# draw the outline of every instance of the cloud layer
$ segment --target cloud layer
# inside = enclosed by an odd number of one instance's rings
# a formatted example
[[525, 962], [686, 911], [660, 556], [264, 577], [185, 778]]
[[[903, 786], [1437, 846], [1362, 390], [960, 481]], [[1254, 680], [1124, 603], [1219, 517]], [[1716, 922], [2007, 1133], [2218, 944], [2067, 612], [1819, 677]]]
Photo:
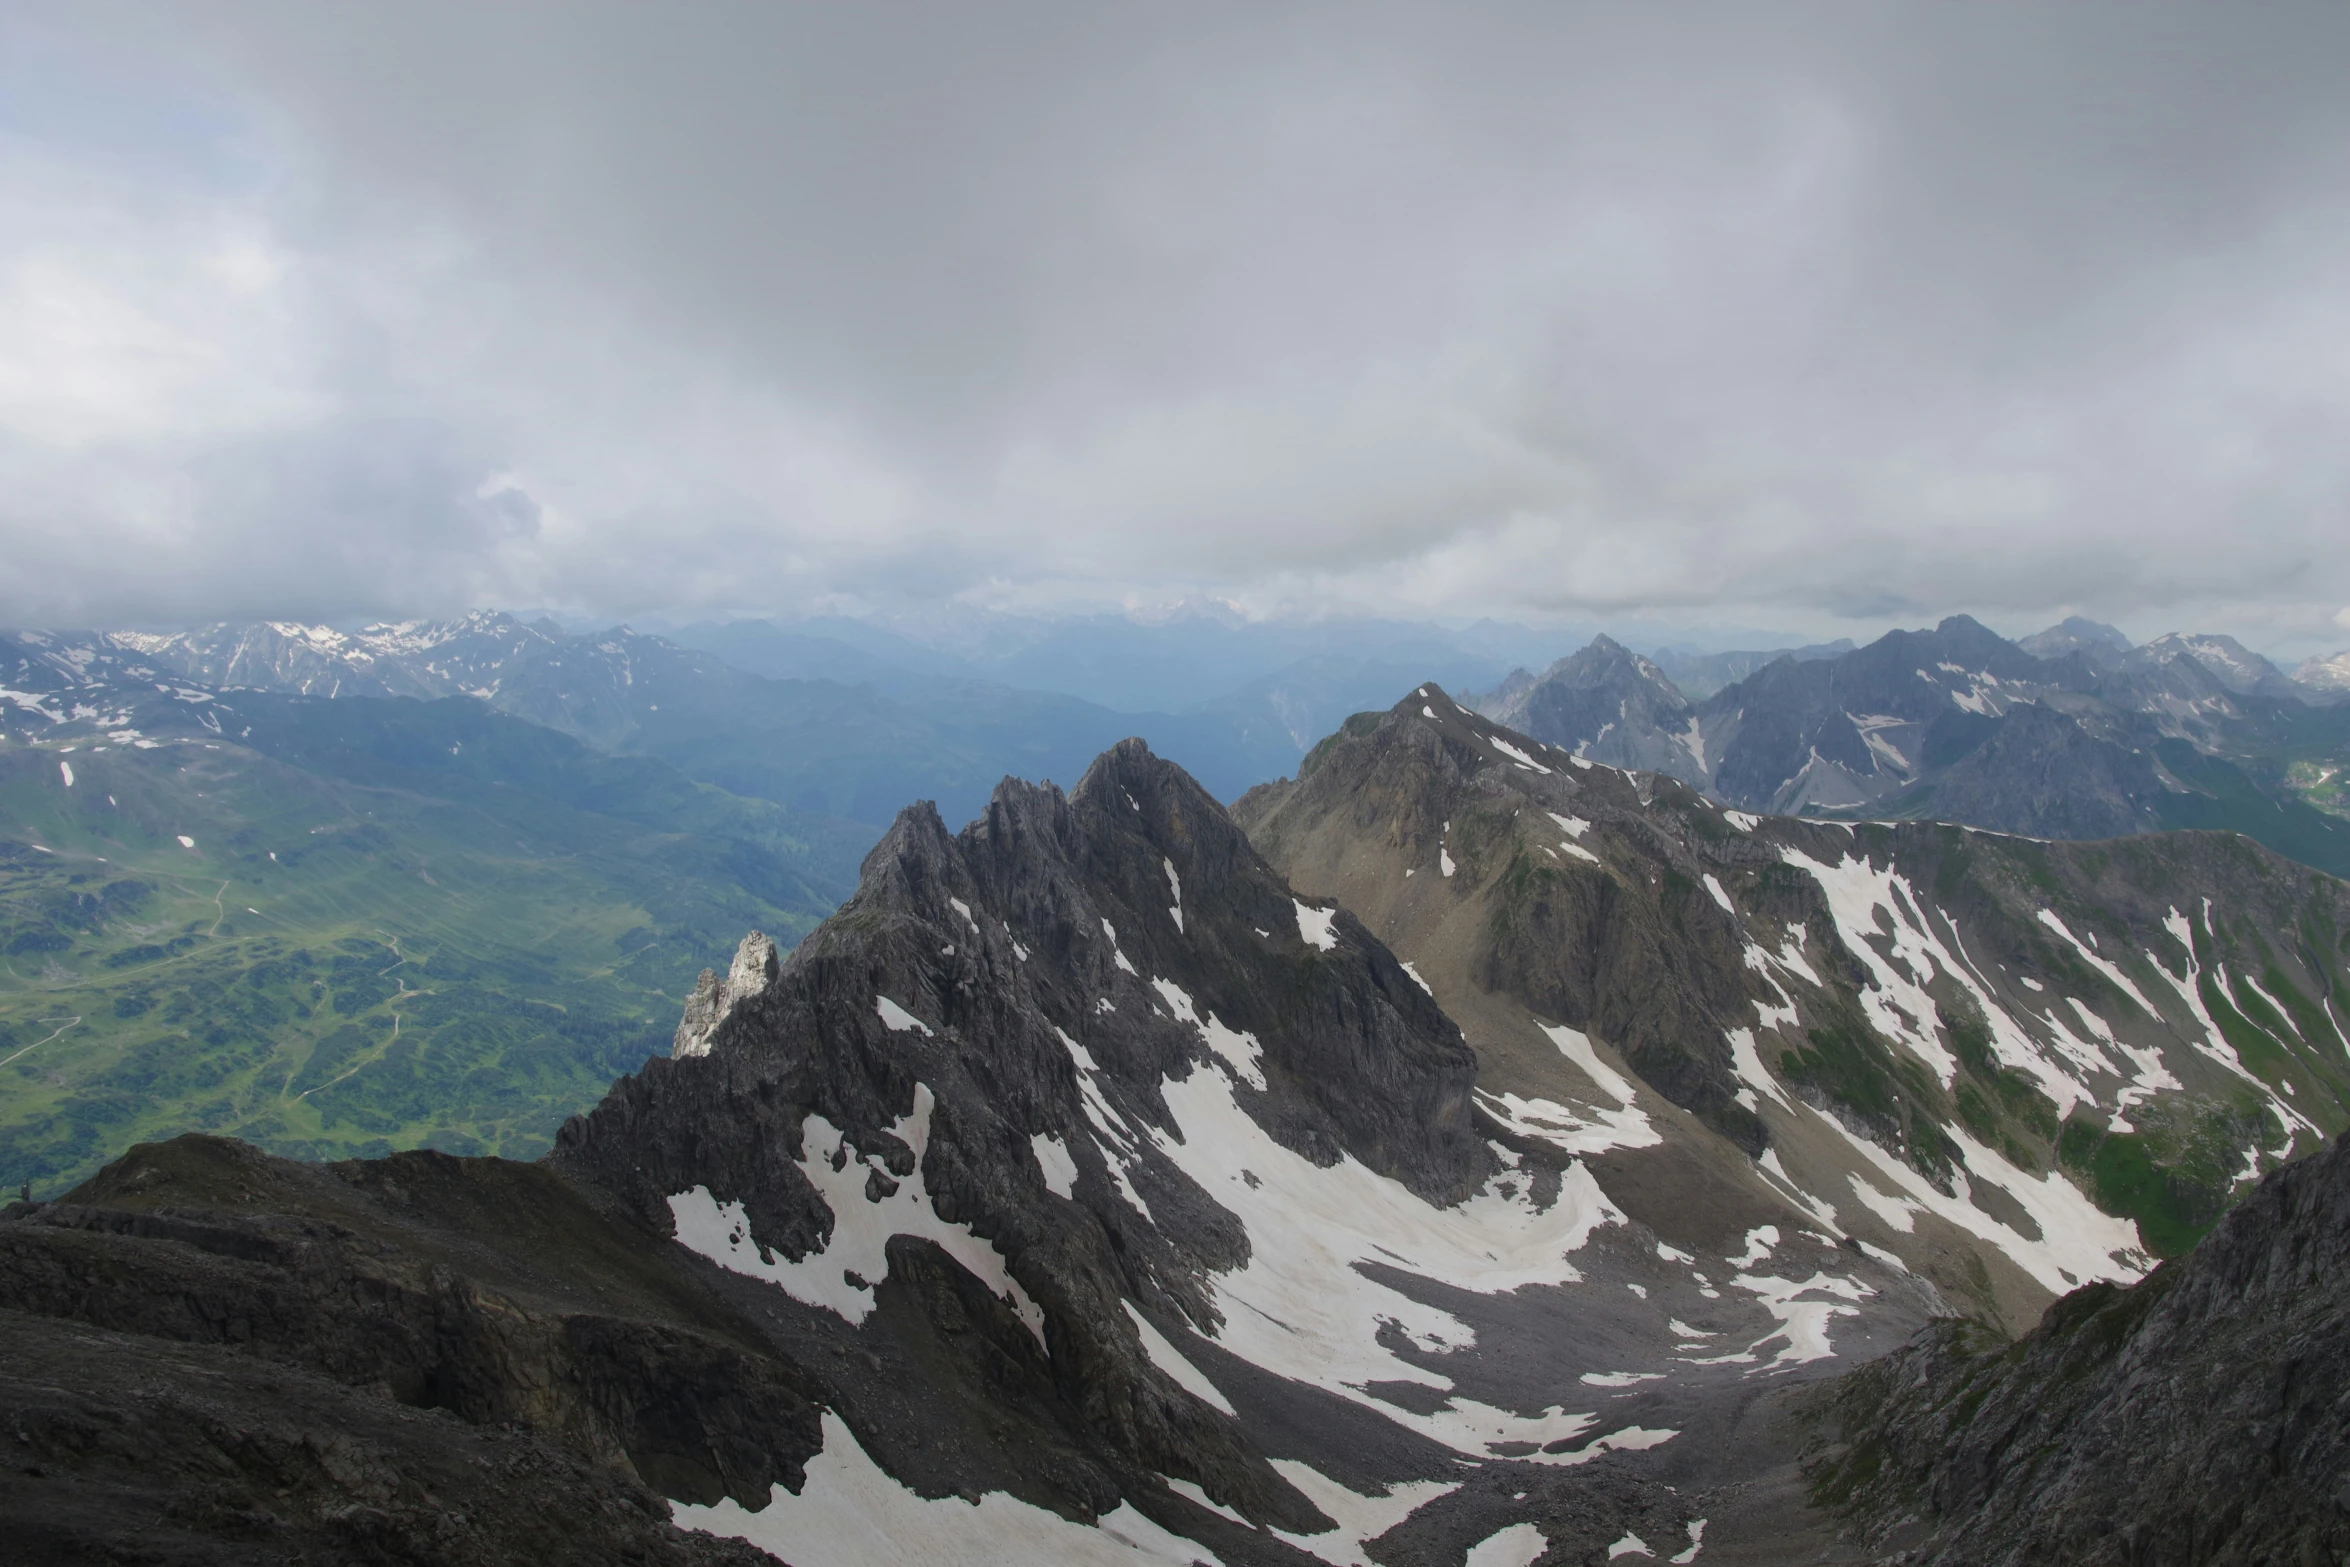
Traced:
[[2142, 634], [2194, 623], [2286, 648], [2350, 637], [2350, 444], [2350, 14], [2327, 4], [2220, 11], [2202, 4], [1321, 7], [440, 5], [237, 4], [18, 12], [0, 43], [0, 387], [0, 617], [52, 621], [425, 612], [495, 599], [612, 613], [791, 609], [939, 598], [1042, 608], [1219, 595], [1258, 609], [1737, 621], [1827, 631], [1968, 610], [2016, 627], [2082, 607]]

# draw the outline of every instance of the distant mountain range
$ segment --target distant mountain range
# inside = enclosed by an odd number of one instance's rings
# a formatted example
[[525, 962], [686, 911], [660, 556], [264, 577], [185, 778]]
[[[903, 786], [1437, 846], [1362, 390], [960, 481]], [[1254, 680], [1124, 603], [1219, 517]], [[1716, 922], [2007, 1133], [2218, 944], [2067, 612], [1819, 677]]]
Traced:
[[1925, 632], [1894, 632], [1867, 646], [1825, 656], [1784, 656], [1701, 698], [1691, 697], [1658, 665], [1604, 636], [1537, 676], [1522, 669], [1471, 705], [1500, 722], [1589, 759], [1666, 773], [1742, 810], [1791, 814], [1944, 820], [2047, 838], [2102, 839], [2169, 827], [2229, 827], [2317, 867], [2350, 873], [2350, 822], [2338, 810], [2341, 761], [2350, 755], [2350, 707], [2339, 690], [2292, 679], [2229, 637], [2173, 634], [2134, 648], [2114, 629], [2074, 619], [2016, 644], [1961, 615]]
[[[473, 698], [498, 711], [577, 738], [603, 751], [651, 755], [731, 792], [868, 824], [876, 836], [906, 798], [930, 798], [958, 817], [976, 810], [1005, 775], [1073, 778], [1102, 747], [1141, 732], [1226, 796], [1290, 767], [1301, 748], [1284, 727], [1209, 713], [1121, 714], [1061, 693], [1030, 691], [947, 672], [881, 669], [882, 680], [845, 683], [862, 654], [845, 643], [739, 628], [726, 640], [737, 655], [784, 673], [778, 678], [625, 626], [582, 635], [486, 610], [453, 621], [394, 623], [351, 632], [283, 623], [223, 625], [180, 634], [27, 632], [0, 638], [0, 687], [83, 695], [177, 680], [214, 693], [246, 689], [325, 698]], [[815, 666], [834, 671], [821, 679], [797, 671]]]
[[1704, 653], [1668, 648], [1656, 650], [1652, 658], [1674, 685], [1693, 700], [1699, 700], [1783, 657], [1804, 661], [1837, 657], [1853, 650], [1856, 644], [1845, 638], [1828, 643], [1778, 649]]
[[2330, 655], [2313, 657], [2302, 662], [2294, 671], [2294, 679], [2304, 686], [2320, 690], [2350, 692], [2350, 650]]
[[[789, 629], [752, 621], [691, 632], [704, 648], [620, 628], [590, 633], [487, 613], [349, 632], [286, 624], [223, 626], [182, 634], [28, 632], [0, 639], [0, 837], [16, 846], [0, 888], [0, 1050], [47, 1074], [0, 1119], [0, 1152], [34, 1176], [81, 1169], [143, 1128], [185, 1123], [235, 1130], [281, 1151], [321, 1154], [405, 1142], [527, 1151], [649, 1046], [648, 1024], [745, 924], [791, 941], [854, 886], [858, 862], [903, 800], [932, 798], [949, 821], [976, 815], [1004, 775], [1067, 779], [1128, 732], [1185, 761], [1220, 799], [1294, 772], [1315, 739], [1430, 677], [1416, 664], [1324, 652], [1269, 671], [1184, 713], [1131, 714], [977, 677], [978, 664], [847, 622]], [[1517, 672], [1484, 705], [1530, 736], [1615, 765], [1668, 774], [1737, 809], [1851, 817], [1939, 817], [2043, 837], [2095, 838], [2177, 826], [2230, 827], [2314, 866], [2350, 866], [2339, 738], [2350, 714], [2223, 638], [2170, 637], [2137, 649], [2111, 629], [2074, 621], [2017, 645], [1957, 620], [1860, 648], [1796, 648], [1697, 700], [1662, 667], [1603, 637], [1540, 676]], [[225, 1055], [172, 1019], [242, 983], [268, 993], [250, 1036]], [[406, 969], [318, 1014], [294, 955], [356, 971], [394, 940]], [[428, 1015], [443, 1027], [453, 1088], [392, 1093], [392, 1027], [415, 1049]], [[126, 1098], [118, 1064], [177, 1050], [191, 1056]], [[1687, 680], [1733, 671], [1766, 654], [1674, 655]], [[63, 1026], [83, 1070], [60, 1075], [43, 1038]], [[367, 1069], [329, 1084], [302, 1076], [314, 1058]], [[1453, 649], [1451, 671], [1481, 682], [1497, 667]], [[428, 976], [437, 995], [422, 1013], [402, 999]], [[519, 968], [466, 967], [462, 954], [496, 953]]]
[[[1109, 615], [1038, 619], [999, 615], [939, 616], [919, 625], [885, 625], [836, 617], [691, 625], [664, 632], [677, 643], [718, 653], [743, 668], [771, 675], [822, 676], [821, 661], [847, 651], [872, 661], [877, 670], [972, 679], [1067, 695], [1118, 711], [1183, 713], [1212, 707], [1292, 666], [1389, 663], [1418, 669], [1417, 679], [1455, 679], [1465, 684], [1491, 685], [1516, 664], [1541, 663], [1586, 633], [1483, 621], [1459, 628], [1387, 619], [1252, 620], [1219, 606], [1195, 606], [1161, 619]], [[1382, 706], [1411, 681], [1380, 696]]]

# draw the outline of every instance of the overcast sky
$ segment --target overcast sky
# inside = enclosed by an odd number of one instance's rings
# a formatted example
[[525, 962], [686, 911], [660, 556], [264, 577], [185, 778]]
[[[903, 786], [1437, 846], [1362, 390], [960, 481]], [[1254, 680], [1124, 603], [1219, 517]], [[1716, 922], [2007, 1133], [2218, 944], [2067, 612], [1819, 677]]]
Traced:
[[235, 4], [0, 1], [0, 618], [31, 624], [432, 613], [492, 602], [623, 616], [961, 603], [1047, 612], [1221, 597], [1254, 612], [1735, 623], [1834, 636], [1966, 610], [2018, 632], [2077, 608], [2146, 635], [2215, 629], [2288, 653], [2350, 640], [2350, 6], [2273, 4], [1429, 5], [1057, 5]]

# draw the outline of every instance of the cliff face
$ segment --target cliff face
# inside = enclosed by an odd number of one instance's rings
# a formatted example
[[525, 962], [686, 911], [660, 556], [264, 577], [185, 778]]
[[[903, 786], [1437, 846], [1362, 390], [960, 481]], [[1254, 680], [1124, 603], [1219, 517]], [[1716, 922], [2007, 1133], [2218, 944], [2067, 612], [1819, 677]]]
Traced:
[[138, 1149], [61, 1203], [12, 1206], [0, 1228], [0, 1309], [8, 1346], [0, 1409], [25, 1469], [0, 1506], [23, 1560], [543, 1562], [550, 1559], [741, 1563], [756, 1553], [672, 1529], [663, 1498], [763, 1497], [777, 1480], [796, 1482], [820, 1440], [809, 1385], [773, 1353], [751, 1321], [708, 1291], [660, 1236], [631, 1225], [542, 1168], [421, 1153], [332, 1167], [300, 1166], [225, 1140], [192, 1136]]
[[1899, 1561], [1943, 1567], [2044, 1562], [2120, 1565], [2335, 1562], [2350, 1552], [2350, 1427], [2341, 1412], [2350, 1395], [2350, 1157], [2339, 1147], [2269, 1175], [2194, 1252], [2129, 1288], [2095, 1285], [2059, 1300], [2035, 1331], [2010, 1346], [1960, 1321], [1934, 1326], [1903, 1350], [1851, 1376], [1819, 1410], [1829, 1442], [1808, 1464], [1815, 1493]]

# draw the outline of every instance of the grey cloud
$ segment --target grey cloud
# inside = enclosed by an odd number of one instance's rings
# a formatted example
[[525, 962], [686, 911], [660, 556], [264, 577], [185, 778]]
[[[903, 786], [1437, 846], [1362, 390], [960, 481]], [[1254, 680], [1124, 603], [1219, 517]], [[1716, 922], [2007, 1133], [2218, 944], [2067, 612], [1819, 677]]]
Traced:
[[[2341, 440], [2350, 372], [2335, 353], [2350, 276], [2350, 12], [2325, 4], [1262, 7], [457, 5], [216, 4], [55, 21], [81, 47], [239, 109], [280, 165], [266, 220], [336, 300], [314, 323], [333, 343], [301, 461], [351, 464], [341, 485], [298, 465], [282, 476], [324, 528], [373, 539], [329, 594], [510, 592], [613, 609], [961, 591], [1112, 601], [1135, 590], [1458, 613], [1670, 613], [1806, 626], [2077, 607], [2162, 625], [2220, 613], [2255, 639], [2323, 638], [2350, 595]], [[366, 432], [417, 413], [481, 468], [393, 483]], [[203, 458], [201, 531], [272, 511], [218, 474], [241, 463], [269, 490], [281, 456], [229, 441]], [[473, 490], [509, 469], [543, 526], [501, 536]], [[327, 580], [335, 549], [292, 552]]]
[[93, 502], [58, 493], [13, 494], [0, 502], [0, 536], [8, 540], [9, 570], [0, 582], [0, 623], [90, 625], [175, 622], [193, 618], [271, 618], [298, 612], [323, 618], [449, 611], [481, 592], [510, 597], [519, 585], [494, 573], [499, 552], [533, 539], [537, 509], [523, 496], [478, 494], [485, 455], [448, 430], [428, 425], [363, 420], [304, 436], [260, 436], [225, 442], [176, 462], [111, 475], [139, 495], [134, 525], [104, 509], [123, 492], [111, 489]]

